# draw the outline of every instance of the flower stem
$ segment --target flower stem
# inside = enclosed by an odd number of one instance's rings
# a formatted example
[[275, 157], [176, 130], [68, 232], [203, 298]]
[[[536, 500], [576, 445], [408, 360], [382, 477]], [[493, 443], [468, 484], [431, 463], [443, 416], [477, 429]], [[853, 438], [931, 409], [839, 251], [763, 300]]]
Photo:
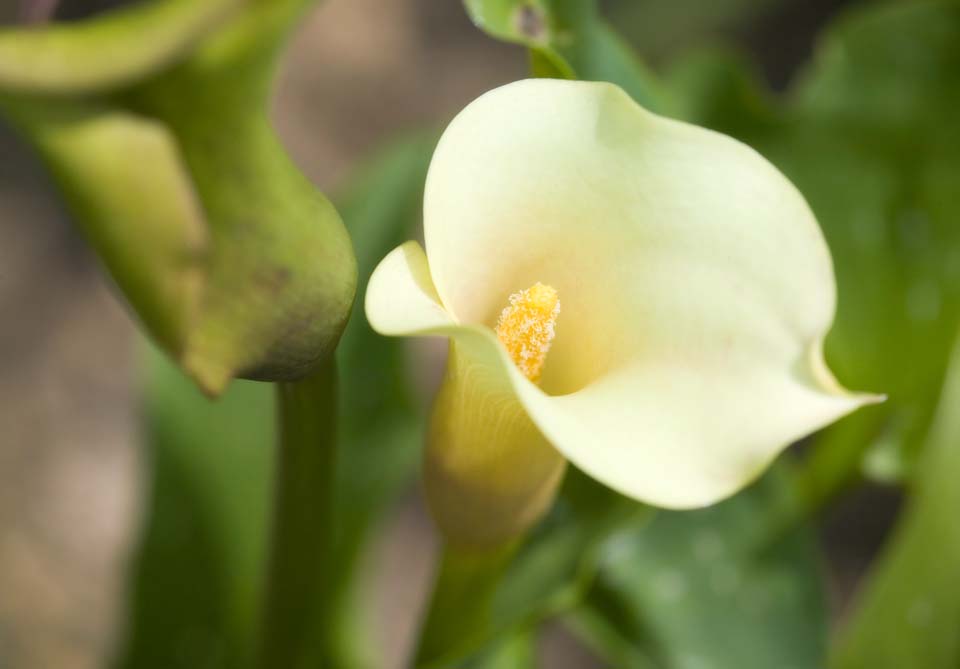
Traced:
[[333, 522], [337, 397], [336, 369], [332, 357], [302, 381], [277, 383], [279, 445], [274, 497], [273, 522], [266, 587], [260, 664], [262, 668], [321, 666], [322, 642], [326, 625], [326, 595], [329, 589], [329, 564], [333, 549], [334, 533]]
[[494, 596], [517, 545], [512, 543], [504, 547], [487, 551], [462, 551], [449, 546], [443, 548], [433, 592], [418, 643], [415, 666], [421, 669], [445, 666], [446, 661], [459, 655], [460, 649], [470, 646], [475, 638], [483, 638], [490, 624]]

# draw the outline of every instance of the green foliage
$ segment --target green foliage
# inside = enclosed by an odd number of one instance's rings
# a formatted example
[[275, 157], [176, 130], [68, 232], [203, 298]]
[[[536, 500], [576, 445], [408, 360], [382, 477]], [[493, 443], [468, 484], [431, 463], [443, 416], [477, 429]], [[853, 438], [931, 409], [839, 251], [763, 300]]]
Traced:
[[528, 47], [531, 54], [531, 68], [534, 76], [609, 81], [618, 84], [644, 106], [654, 111], [667, 112], [670, 108], [670, 102], [664, 91], [642, 61], [636, 58], [631, 49], [610, 27], [599, 14], [595, 0], [464, 0], [465, 7], [476, 25], [494, 37]]
[[549, 515], [536, 529], [522, 547], [507, 571], [494, 603], [494, 617], [500, 630], [520, 622], [531, 622], [564, 610], [577, 603], [592, 578], [598, 562], [607, 542], [616, 529], [628, 524], [634, 527], [642, 526], [650, 516], [649, 509], [604, 487], [571, 466], [567, 473], [557, 502]]
[[[421, 410], [411, 391], [406, 361], [406, 349], [402, 341], [384, 338], [372, 331], [363, 314], [363, 295], [357, 301], [337, 354], [342, 368], [351, 370], [342, 380], [342, 435], [345, 453], [340, 462], [342, 507], [357, 520], [343, 524], [347, 527], [363, 527], [401, 484], [408, 481], [420, 451]], [[419, 223], [423, 189], [427, 168], [436, 137], [427, 135], [406, 138], [389, 145], [361, 172], [340, 201], [340, 208], [355, 243], [362, 286], [366, 282], [376, 265], [388, 251], [411, 236]]]
[[923, 667], [927, 669], [952, 669], [960, 665], [960, 587], [957, 576], [960, 559], [960, 524], [956, 519], [960, 506], [960, 488], [956, 481], [960, 463], [960, 345], [954, 351], [930, 440], [922, 455], [912, 497], [883, 553], [874, 567], [859, 596], [855, 612], [840, 638], [830, 665], [838, 669]]
[[464, 669], [518, 669], [522, 667], [537, 667], [536, 658], [535, 637], [528, 631], [524, 630], [507, 637], [487, 650], [480, 656], [471, 660], [464, 665]]
[[[372, 649], [362, 611], [356, 611], [363, 551], [387, 507], [413, 478], [420, 460], [424, 412], [411, 392], [406, 347], [403, 341], [374, 334], [363, 314], [363, 297], [361, 293], [336, 354], [343, 373], [341, 381], [340, 448], [337, 464], [337, 547], [332, 570], [339, 575], [331, 596], [331, 607], [341, 614], [331, 618], [328, 643], [348, 666], [365, 666], [380, 660], [371, 656]], [[429, 134], [404, 138], [384, 148], [360, 173], [340, 201], [340, 209], [355, 244], [361, 284], [364, 288], [377, 263], [395, 246], [409, 238], [419, 223], [426, 170], [437, 137]]]
[[[960, 317], [960, 258], [957, 253], [960, 238], [956, 224], [960, 209], [956, 186], [960, 176], [960, 133], [953, 119], [960, 95], [960, 6], [950, 3], [927, 2], [890, 6], [848, 17], [824, 38], [820, 59], [797, 88], [796, 112], [810, 129], [800, 128], [792, 145], [806, 144], [806, 151], [794, 151], [799, 186], [809, 182], [810, 198], [836, 255], [839, 292], [838, 321], [827, 347], [836, 368], [851, 383], [889, 393], [888, 414], [879, 437], [897, 442], [908, 467], [925, 437]], [[836, 161], [813, 157], [817, 149], [836, 155]], [[808, 141], [816, 132], [818, 144]]]
[[152, 482], [146, 511], [148, 520], [132, 571], [131, 607], [126, 640], [115, 664], [132, 669], [163, 669], [242, 666], [254, 649], [260, 583], [263, 572], [269, 489], [272, 478], [274, 410], [270, 386], [246, 382], [236, 384], [215, 403], [208, 400], [156, 350], [150, 348], [145, 357], [144, 424]]
[[611, 542], [584, 607], [572, 614], [572, 625], [611, 666], [629, 668], [664, 667], [687, 669], [708, 666], [718, 669], [782, 668], [816, 669], [824, 665], [827, 635], [827, 613], [813, 534], [805, 529], [791, 536], [777, 538], [776, 514], [792, 504], [790, 481], [775, 469], [748, 490], [712, 508], [688, 512], [660, 512], [646, 527], [624, 531]]
[[660, 60], [699, 44], [720, 39], [726, 34], [742, 31], [751, 27], [753, 21], [764, 18], [773, 11], [789, 7], [787, 0], [712, 0], [708, 3], [701, 0], [673, 0], [669, 3], [658, 0], [623, 0], [604, 3], [609, 13], [609, 21], [629, 43], [641, 46], [644, 58]]
[[417, 667], [452, 667], [468, 658], [482, 659], [489, 643], [499, 644], [511, 636], [533, 628], [545, 618], [570, 608], [580, 601], [606, 545], [615, 530], [629, 523], [635, 527], [646, 519], [649, 513], [646, 508], [605, 488], [571, 466], [558, 499], [550, 514], [520, 546], [490, 554], [445, 554], [418, 653]]

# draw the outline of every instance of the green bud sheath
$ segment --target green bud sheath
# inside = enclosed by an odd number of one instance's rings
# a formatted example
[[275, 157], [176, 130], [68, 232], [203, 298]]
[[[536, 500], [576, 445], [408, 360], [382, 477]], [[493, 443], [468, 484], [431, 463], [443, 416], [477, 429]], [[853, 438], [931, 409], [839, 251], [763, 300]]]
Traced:
[[[110, 14], [74, 27], [51, 28], [56, 48], [92, 50], [83, 67], [64, 66], [62, 71], [40, 69], [35, 87], [5, 81], [0, 62], [0, 107], [39, 148], [83, 229], [144, 325], [209, 395], [217, 395], [234, 376], [277, 382], [302, 378], [332, 353], [348, 317], [356, 288], [356, 265], [349, 237], [334, 207], [293, 165], [268, 122], [268, 98], [276, 60], [287, 33], [309, 3], [299, 0], [249, 1], [238, 14], [227, 1], [215, 12], [196, 6], [190, 25], [209, 34], [195, 50], [187, 40], [161, 57], [137, 52], [144, 67], [116, 74], [99, 52], [118, 39], [113, 31], [151, 25]], [[102, 99], [70, 99], [69, 94], [124, 83], [139, 74], [147, 77]], [[186, 20], [185, 3], [168, 0], [166, 16]], [[21, 44], [9, 34], [0, 34], [0, 61], [4, 58], [4, 45]], [[213, 19], [222, 19], [218, 29], [209, 33]], [[131, 39], [121, 39], [131, 50], [137, 47]], [[37, 90], [59, 96], [36, 97]], [[145, 38], [143, 50], [155, 49]]]
[[160, 123], [119, 110], [75, 102], [57, 102], [56, 106], [39, 102], [0, 100], [0, 105], [33, 144], [49, 168], [85, 236], [154, 339], [173, 355], [181, 354], [201, 296], [208, 234], [200, 203], [184, 170], [180, 155], [167, 128]]
[[182, 364], [204, 389], [216, 395], [233, 376], [272, 381], [300, 379], [333, 351], [348, 318], [356, 287], [356, 264], [349, 237], [335, 208], [293, 165], [268, 122], [268, 94], [280, 41], [303, 2], [257, 3], [205, 43], [189, 60], [134, 92], [135, 104], [146, 113], [156, 114], [170, 126], [179, 141], [190, 175], [203, 203], [212, 241], [205, 289], [196, 321], [187, 342]]
[[30, 94], [89, 94], [116, 88], [139, 80], [181, 58], [197, 43], [246, 4], [245, 0], [154, 0], [126, 7], [92, 18], [67, 24], [52, 24], [28, 29], [8, 28], [0, 29], [0, 90]]
[[431, 512], [445, 539], [458, 549], [487, 551], [500, 548], [520, 538], [550, 508], [565, 468], [565, 459], [543, 436], [510, 391], [486, 376], [483, 367], [470, 357], [470, 351], [452, 343], [444, 383], [435, 401], [429, 428], [425, 461], [424, 482]]

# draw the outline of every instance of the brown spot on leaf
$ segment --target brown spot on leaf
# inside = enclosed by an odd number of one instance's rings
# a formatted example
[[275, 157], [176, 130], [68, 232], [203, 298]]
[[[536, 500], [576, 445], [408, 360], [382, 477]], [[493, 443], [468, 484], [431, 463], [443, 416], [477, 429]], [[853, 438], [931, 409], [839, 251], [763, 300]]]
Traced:
[[277, 267], [264, 268], [255, 274], [258, 285], [267, 292], [277, 294], [283, 291], [289, 283], [292, 277], [292, 273], [290, 269], [286, 267], [279, 266]]
[[518, 31], [524, 36], [532, 40], [539, 41], [546, 41], [547, 26], [546, 19], [543, 11], [540, 7], [530, 4], [526, 4], [519, 7], [516, 13], [515, 20]]

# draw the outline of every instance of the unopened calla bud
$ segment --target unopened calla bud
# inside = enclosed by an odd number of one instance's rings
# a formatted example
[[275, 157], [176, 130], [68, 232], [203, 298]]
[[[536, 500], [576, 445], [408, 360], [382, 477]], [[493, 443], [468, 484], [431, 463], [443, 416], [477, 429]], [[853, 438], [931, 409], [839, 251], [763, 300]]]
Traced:
[[[58, 68], [43, 58], [36, 62], [32, 79], [17, 78], [13, 62], [37, 41], [0, 31], [0, 107], [28, 136], [46, 159], [83, 229], [148, 331], [210, 395], [218, 395], [233, 377], [283, 382], [303, 377], [330, 356], [347, 321], [355, 292], [356, 266], [349, 237], [335, 208], [294, 166], [268, 123], [268, 98], [278, 53], [288, 30], [306, 6], [303, 2], [238, 3], [233, 0], [217, 0], [211, 4], [169, 1], [156, 16], [146, 9], [122, 10], [73, 26], [43, 27], [56, 54], [91, 54]], [[96, 48], [113, 45], [133, 59], [116, 66]], [[66, 96], [105, 89], [118, 94], [105, 103]], [[172, 41], [160, 44], [147, 38], [160, 33]], [[63, 97], [38, 97], [37, 93], [55, 92]]]
[[190, 330], [196, 318], [204, 282], [209, 236], [201, 203], [188, 176], [174, 139], [164, 124], [123, 111], [62, 100], [52, 107], [37, 102], [24, 104], [7, 101], [6, 112], [30, 140], [48, 166], [86, 238], [151, 335], [165, 349], [176, 356], [182, 353]]

